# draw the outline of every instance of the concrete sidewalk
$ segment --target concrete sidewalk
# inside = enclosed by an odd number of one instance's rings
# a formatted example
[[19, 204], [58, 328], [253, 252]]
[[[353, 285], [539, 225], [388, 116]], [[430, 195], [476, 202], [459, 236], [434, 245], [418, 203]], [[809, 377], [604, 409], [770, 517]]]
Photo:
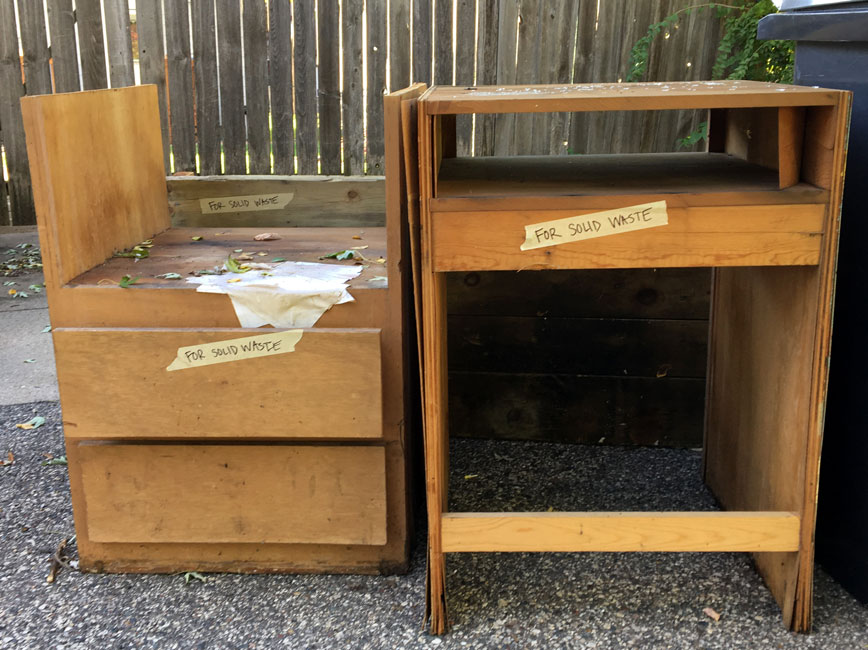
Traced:
[[[58, 400], [58, 396], [51, 335], [42, 331], [50, 324], [45, 291], [37, 292], [28, 288], [32, 285], [42, 285], [44, 276], [38, 271], [22, 271], [19, 275], [5, 276], [0, 271], [0, 369], [0, 405], [19, 404], [38, 401]], [[38, 249], [39, 243], [35, 227], [29, 228], [0, 228], [0, 265], [26, 252], [18, 246], [26, 243]], [[10, 296], [9, 290], [28, 293], [28, 298]]]

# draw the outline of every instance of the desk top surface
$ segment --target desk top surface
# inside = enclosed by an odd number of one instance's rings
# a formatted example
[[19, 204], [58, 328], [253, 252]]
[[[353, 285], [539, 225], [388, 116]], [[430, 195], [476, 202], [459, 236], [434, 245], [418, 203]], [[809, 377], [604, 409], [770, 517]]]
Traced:
[[434, 86], [419, 99], [428, 114], [503, 113], [520, 112], [696, 109], [835, 105], [842, 91], [818, 88], [751, 81], [682, 81], [678, 82], [571, 84], [511, 86], [478, 86], [472, 87]]

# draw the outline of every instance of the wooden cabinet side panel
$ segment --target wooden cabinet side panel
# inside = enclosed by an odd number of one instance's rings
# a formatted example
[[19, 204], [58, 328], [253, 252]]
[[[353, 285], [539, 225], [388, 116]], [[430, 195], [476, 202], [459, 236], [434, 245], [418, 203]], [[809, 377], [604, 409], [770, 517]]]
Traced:
[[52, 267], [45, 277], [52, 290], [110, 257], [114, 251], [125, 249], [169, 227], [169, 216], [156, 88], [150, 85], [108, 90], [27, 97], [22, 102], [34, 182], [33, 187], [47, 267]]

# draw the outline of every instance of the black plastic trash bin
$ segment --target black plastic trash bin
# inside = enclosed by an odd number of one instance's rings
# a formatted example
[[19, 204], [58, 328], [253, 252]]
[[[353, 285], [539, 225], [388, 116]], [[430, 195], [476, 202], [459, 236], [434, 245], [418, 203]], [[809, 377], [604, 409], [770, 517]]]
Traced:
[[868, 602], [868, 181], [868, 2], [827, 4], [816, 0], [786, 0], [782, 9], [798, 8], [764, 17], [759, 23], [758, 38], [766, 40], [779, 39], [796, 40], [795, 84], [851, 90], [854, 94], [842, 215], [829, 389], [821, 467], [816, 545], [817, 558], [824, 568], [862, 602]]

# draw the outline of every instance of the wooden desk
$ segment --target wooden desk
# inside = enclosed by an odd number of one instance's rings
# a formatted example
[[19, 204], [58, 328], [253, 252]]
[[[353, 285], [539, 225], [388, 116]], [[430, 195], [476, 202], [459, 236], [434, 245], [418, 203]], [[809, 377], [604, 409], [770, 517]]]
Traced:
[[[433, 87], [418, 100], [418, 137], [425, 436], [429, 545], [428, 615], [432, 632], [446, 631], [444, 553], [476, 551], [751, 551], [788, 624], [794, 630], [810, 629], [816, 495], [829, 355], [830, 319], [850, 97], [839, 91], [751, 82], [685, 82], [681, 83], [485, 88]], [[447, 508], [448, 431], [447, 427], [445, 273], [452, 271], [631, 268], [714, 267], [704, 454], [705, 479], [726, 512], [452, 513]], [[456, 159], [454, 131], [456, 114], [557, 112], [698, 109], [709, 111], [709, 149], [707, 153]], [[524, 250], [525, 226], [664, 201], [669, 223], [652, 228]]]

